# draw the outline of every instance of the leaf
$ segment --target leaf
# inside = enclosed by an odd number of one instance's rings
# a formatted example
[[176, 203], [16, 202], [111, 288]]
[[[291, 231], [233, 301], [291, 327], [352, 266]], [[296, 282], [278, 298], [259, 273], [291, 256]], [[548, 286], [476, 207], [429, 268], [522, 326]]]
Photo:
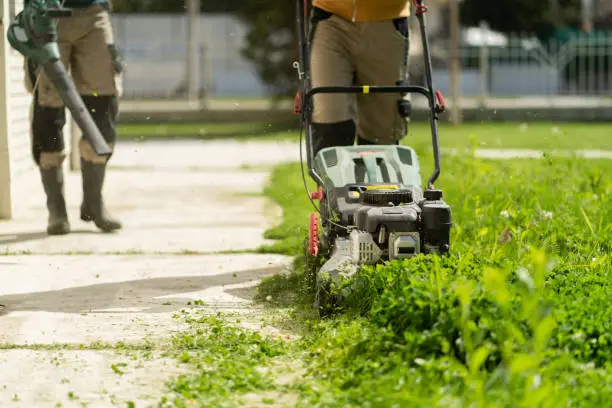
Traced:
[[595, 238], [596, 234], [596, 233], [592, 224], [583, 207], [581, 205], [580, 207], [581, 213], [591, 233]]
[[494, 268], [486, 268], [483, 274], [483, 279], [486, 290], [494, 295], [496, 300], [501, 304], [499, 305], [506, 306], [510, 302], [511, 298], [506, 284], [505, 277], [503, 273], [500, 269]]
[[486, 360], [489, 354], [489, 350], [487, 346], [483, 345], [477, 349], [470, 357], [469, 366], [470, 371], [473, 372], [479, 371], [481, 367]]
[[556, 321], [553, 315], [549, 315], [540, 321], [537, 326], [535, 330], [534, 337], [534, 345], [537, 353], [543, 351], [552, 333], [557, 326]]
[[111, 368], [116, 374], [120, 374], [121, 375], [125, 373], [126, 372], [121, 369], [127, 367], [127, 364], [122, 362], [123, 363], [111, 364]]
[[538, 363], [537, 359], [530, 355], [525, 353], [516, 353], [513, 357], [510, 363], [510, 370], [512, 374], [525, 373], [537, 367]]
[[467, 318], [468, 313], [471, 302], [471, 297], [473, 289], [474, 283], [466, 280], [458, 285], [455, 290], [458, 297], [462, 306], [463, 312], [463, 318]]
[[532, 277], [529, 272], [528, 270], [523, 267], [519, 267], [516, 273], [519, 280], [529, 291], [531, 291], [535, 289], [535, 284]]

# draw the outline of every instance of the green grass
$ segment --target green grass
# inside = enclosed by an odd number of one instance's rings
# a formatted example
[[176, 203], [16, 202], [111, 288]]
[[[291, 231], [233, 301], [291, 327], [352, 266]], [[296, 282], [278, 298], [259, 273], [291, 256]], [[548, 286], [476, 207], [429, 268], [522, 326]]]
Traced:
[[[276, 396], [292, 390], [278, 381], [279, 375], [272, 369], [277, 359], [287, 355], [290, 347], [282, 338], [274, 338], [240, 327], [241, 320], [239, 316], [223, 314], [209, 314], [203, 309], [192, 309], [176, 316], [190, 327], [174, 336], [168, 349], [168, 353], [176, 358], [181, 364], [191, 368], [191, 372], [180, 376], [169, 383], [167, 395], [163, 397], [157, 406], [162, 407], [232, 407], [243, 406], [241, 400], [246, 394], [256, 392], [274, 392]], [[291, 370], [285, 367], [285, 374]]]
[[[491, 161], [468, 157], [445, 157], [445, 170], [436, 186], [444, 190], [447, 202], [453, 207], [452, 255], [443, 259], [421, 256], [411, 260], [364, 268], [345, 309], [329, 320], [310, 321], [307, 281], [299, 269], [289, 276], [277, 276], [261, 284], [259, 299], [269, 304], [298, 307], [292, 325], [301, 325], [303, 339], [296, 347], [305, 352], [308, 371], [300, 387], [303, 406], [342, 406], [379, 407], [410, 406], [597, 407], [606, 405], [612, 396], [612, 309], [608, 300], [612, 292], [611, 268], [612, 216], [612, 162], [558, 159]], [[280, 241], [269, 248], [300, 257], [310, 208], [302, 187], [298, 164], [281, 165], [273, 174], [267, 193], [285, 207], [284, 222], [267, 233]], [[424, 156], [424, 173], [431, 171], [431, 157]]]
[[203, 140], [226, 139], [230, 138], [239, 139], [276, 140], [295, 136], [295, 122], [273, 124], [262, 122], [251, 122], [227, 124], [223, 123], [199, 123], [181, 122], [179, 123], [120, 123], [117, 127], [117, 133], [119, 138], [127, 140], [156, 140], [179, 139], [192, 139]]
[[[591, 149], [612, 150], [612, 124], [602, 123], [556, 123], [540, 122], [530, 123], [506, 122], [504, 123], [469, 123], [456, 127], [449, 125], [442, 125], [440, 129], [440, 142], [442, 147], [468, 148], [473, 145], [482, 148], [529, 149], [553, 150], [560, 149]], [[429, 135], [425, 126], [419, 125], [413, 132], [415, 143], [421, 145], [430, 145]], [[411, 144], [411, 134], [402, 143]]]
[[[257, 300], [266, 306], [276, 326], [296, 331], [301, 336], [290, 343], [235, 326], [235, 321], [222, 316], [190, 318], [191, 329], [177, 335], [172, 349], [177, 358], [195, 371], [172, 382], [162, 406], [244, 406], [247, 395], [260, 395], [260, 405], [312, 407], [604, 407], [612, 398], [612, 309], [609, 300], [612, 293], [612, 161], [551, 158], [498, 161], [479, 159], [468, 149], [463, 155], [443, 157], [444, 170], [436, 184], [453, 210], [452, 253], [446, 257], [423, 256], [362, 269], [344, 309], [328, 319], [319, 320], [312, 309], [312, 281], [304, 274], [302, 251], [311, 206], [304, 190], [299, 164], [285, 164], [275, 168], [264, 193], [283, 207], [283, 222], [267, 231], [266, 238], [277, 239], [274, 244], [260, 248], [260, 252], [277, 252], [295, 256], [294, 271], [265, 280], [258, 288]], [[425, 145], [418, 148], [424, 178], [432, 171], [432, 157]], [[279, 382], [287, 366], [304, 368], [291, 382]], [[297, 399], [297, 403], [281, 404], [288, 395]]]
[[[483, 148], [522, 148], [551, 150], [558, 149], [593, 149], [612, 150], [612, 124], [602, 123], [555, 123], [541, 122], [526, 124], [515, 122], [502, 123], [468, 123], [457, 127], [444, 123], [440, 124], [440, 139], [442, 148], [462, 148], [474, 145]], [[262, 122], [228, 124], [224, 123], [174, 123], [118, 124], [118, 134], [120, 138], [141, 140], [146, 139], [201, 139], [236, 138], [244, 140], [254, 139], [263, 140], [298, 140], [297, 121], [289, 121], [285, 123], [273, 124]], [[417, 146], [430, 146], [429, 125], [419, 122], [410, 124], [409, 134], [402, 143]]]

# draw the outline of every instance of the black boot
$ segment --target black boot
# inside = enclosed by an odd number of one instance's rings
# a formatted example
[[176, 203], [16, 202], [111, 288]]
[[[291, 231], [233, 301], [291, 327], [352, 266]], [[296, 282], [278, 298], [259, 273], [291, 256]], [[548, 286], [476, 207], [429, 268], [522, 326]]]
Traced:
[[[357, 144], [360, 145], [379, 145], [379, 143], [372, 142], [368, 140], [361, 137], [362, 136], [357, 136]], [[391, 143], [394, 145], [399, 145], [399, 141], [395, 141], [397, 142]]]
[[68, 219], [64, 194], [64, 186], [63, 169], [60, 167], [52, 167], [54, 168], [40, 169], [42, 182], [47, 198], [47, 206], [49, 213], [47, 231], [48, 235], [62, 235], [70, 233], [70, 225]]
[[121, 223], [109, 214], [104, 205], [102, 195], [102, 189], [105, 176], [106, 164], [91, 163], [81, 158], [82, 185], [83, 187], [83, 202], [81, 206], [81, 219], [88, 222], [93, 221], [98, 228], [105, 232], [110, 232], [122, 228]]
[[325, 148], [332, 147], [347, 146], [351, 146], [354, 144], [356, 127], [353, 120], [346, 120], [348, 121], [325, 124], [319, 123], [312, 123], [312, 130], [313, 156], [316, 156], [319, 151]]

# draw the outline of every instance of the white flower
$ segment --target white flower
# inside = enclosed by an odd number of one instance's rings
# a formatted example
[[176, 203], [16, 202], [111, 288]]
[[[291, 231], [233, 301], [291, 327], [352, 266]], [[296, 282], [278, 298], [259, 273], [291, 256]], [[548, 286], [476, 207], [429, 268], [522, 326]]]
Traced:
[[500, 215], [505, 218], [507, 219], [511, 217], [510, 213], [506, 210], [504, 210], [500, 212]]
[[517, 273], [519, 280], [523, 282], [529, 289], [529, 290], [533, 290], [535, 288], [535, 284], [531, 276], [527, 270], [523, 267], [519, 267], [517, 271]]
[[540, 214], [542, 218], [547, 219], [552, 219], [553, 215], [553, 213], [548, 211], [541, 211]]
[[533, 378], [532, 383], [533, 389], [536, 389], [540, 387], [542, 381], [541, 380], [541, 376], [538, 374], [536, 374]]
[[272, 296], [270, 295], [269, 294], [266, 298], [266, 301], [271, 301], [272, 300]]

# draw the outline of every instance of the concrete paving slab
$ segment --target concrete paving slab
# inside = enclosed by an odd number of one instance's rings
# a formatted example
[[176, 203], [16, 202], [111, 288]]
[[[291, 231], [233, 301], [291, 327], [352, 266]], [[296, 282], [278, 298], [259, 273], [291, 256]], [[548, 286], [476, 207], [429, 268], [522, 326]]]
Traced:
[[195, 299], [204, 301], [203, 309], [208, 313], [219, 311], [238, 312], [247, 317], [242, 323], [257, 330], [259, 311], [243, 293], [265, 277], [279, 272], [291, 262], [288, 257], [250, 253], [219, 255], [220, 251], [252, 250], [265, 243], [263, 234], [281, 215], [278, 208], [259, 195], [269, 176], [267, 170], [254, 167], [286, 160], [284, 147], [245, 143], [213, 144], [128, 143], [120, 145], [107, 173], [105, 196], [107, 207], [124, 223], [124, 229], [114, 234], [100, 234], [93, 225], [80, 222], [78, 216], [81, 194], [80, 172], [67, 173], [66, 195], [74, 233], [59, 237], [48, 237], [45, 232], [46, 216], [42, 186], [38, 183], [17, 188], [21, 205], [12, 221], [0, 224], [0, 261], [0, 322], [0, 407], [31, 407], [80, 406], [85, 402], [90, 407], [126, 406], [124, 401], [135, 401], [137, 407], [154, 403], [164, 391], [163, 385], [180, 371], [176, 361], [157, 357], [138, 367], [128, 363], [126, 374], [120, 375], [110, 367], [122, 359], [116, 350], [51, 350], [72, 345], [159, 342], [184, 328], [173, 316]]
[[[249, 281], [258, 271], [267, 273], [285, 266], [288, 258], [281, 255], [245, 254], [226, 255], [86, 255], [82, 256], [70, 255], [40, 256], [31, 255], [17, 256], [0, 256], [0, 298], [10, 295], [21, 295], [69, 290], [86, 287], [98, 288], [103, 285], [120, 284], [125, 288], [127, 284], [155, 297], [170, 293], [186, 292], [211, 286], [210, 282], [217, 286]], [[204, 283], [193, 281], [194, 277], [204, 279]], [[171, 283], [164, 281], [157, 283], [156, 279], [165, 279]]]
[[130, 287], [154, 296], [198, 290], [211, 286], [219, 286], [249, 281], [259, 272], [266, 273], [282, 268], [287, 264], [288, 258], [280, 255], [246, 254], [227, 255], [92, 255], [80, 256], [72, 255], [38, 256], [31, 255], [17, 256], [0, 256], [0, 300], [9, 295], [21, 295], [87, 288], [95, 288], [89, 292], [96, 292], [104, 285], [118, 284], [125, 288]]
[[10, 367], [20, 367], [21, 369], [0, 369], [0, 406], [21, 408], [88, 407], [127, 407], [127, 401], [133, 401], [136, 407], [153, 406], [163, 394], [164, 387], [168, 379], [186, 372], [186, 367], [177, 365], [176, 360], [159, 356], [154, 358], [133, 360], [128, 356], [118, 354], [114, 351], [68, 350], [0, 350], [0, 366], [5, 368]]
[[[35, 348], [69, 344], [77, 345], [106, 344], [139, 344], [162, 341], [186, 327], [173, 315], [195, 300], [202, 300], [205, 305], [197, 307], [212, 313], [219, 311], [242, 314], [248, 318], [242, 324], [254, 330], [260, 329], [258, 309], [253, 307], [250, 300], [227, 292], [237, 289], [253, 287], [262, 278], [280, 272], [288, 263], [288, 258], [272, 255], [243, 254], [239, 255], [188, 255], [184, 256], [154, 255], [113, 256], [103, 255], [77, 256], [9, 256], [1, 258], [0, 281], [7, 282], [0, 290], [0, 303], [8, 306], [0, 317], [0, 363], [5, 367], [19, 367], [19, 371], [34, 371], [45, 374], [28, 379], [3, 372], [0, 376], [0, 407], [54, 406], [58, 400], [65, 406], [83, 402], [98, 407], [120, 406], [117, 401], [135, 401], [138, 406], [149, 406], [143, 395], [153, 398], [163, 395], [163, 384], [181, 371], [176, 363], [159, 357], [147, 362], [144, 367], [132, 367], [130, 376], [119, 376], [110, 369], [110, 365], [122, 360], [117, 352], [92, 350], [68, 351], [69, 356], [59, 364], [49, 364], [48, 360], [58, 353]], [[91, 377], [86, 383], [81, 380], [84, 375]], [[13, 401], [13, 394], [19, 395], [19, 400]], [[68, 392], [75, 392], [76, 398], [69, 396]], [[59, 383], [67, 378], [69, 383]]]
[[[162, 170], [181, 168], [213, 168], [217, 169], [238, 168], [253, 166], [265, 166], [275, 165], [281, 162], [293, 162], [299, 160], [299, 146], [298, 141], [275, 141], [269, 142], [229, 140], [200, 141], [194, 140], [168, 141], [150, 141], [125, 143], [112, 160], [112, 165], [118, 168], [134, 166], [154, 166]], [[180, 160], [175, 159], [180, 156]]]
[[[159, 168], [140, 170], [116, 170], [110, 166], [104, 191], [107, 207], [124, 225], [124, 229], [117, 234], [101, 234], [92, 223], [84, 223], [78, 218], [82, 194], [80, 173], [72, 172], [66, 174], [66, 197], [70, 219], [75, 233], [60, 237], [47, 237], [45, 231], [47, 216], [41, 183], [28, 187], [27, 195], [32, 198], [19, 209], [11, 223], [0, 223], [0, 252], [56, 253], [77, 252], [107, 253], [132, 251], [145, 252], [213, 252], [233, 250], [250, 250], [268, 242], [263, 239], [263, 233], [280, 216], [279, 209], [264, 197], [259, 196], [267, 181], [268, 172], [233, 169], [229, 171], [197, 171], [189, 169], [189, 157], [205, 155], [220, 158], [226, 166], [236, 165], [229, 155], [222, 159], [219, 147], [211, 148], [213, 152], [205, 153], [206, 145], [200, 146], [202, 153], [188, 145], [183, 147], [183, 156], [176, 151], [166, 157], [162, 145], [154, 142], [153, 146], [139, 146], [138, 151], [143, 157], [120, 158], [122, 153], [129, 156], [134, 149], [129, 145], [117, 150], [118, 160], [135, 164], [147, 159], [154, 164], [157, 156], [177, 166], [173, 171]], [[246, 155], [246, 161], [257, 163], [255, 155]]]
[[288, 258], [274, 255], [246, 254], [242, 255], [176, 256], [37, 256], [1, 257], [0, 281], [5, 282], [0, 289], [0, 301], [6, 308], [0, 318], [0, 344], [22, 344], [85, 343], [94, 341], [121, 342], [142, 341], [146, 335], [158, 336], [178, 329], [172, 317], [173, 313], [183, 307], [196, 296], [211, 307], [250, 306], [249, 300], [225, 293], [226, 288], [233, 288], [237, 285], [253, 285], [262, 278], [281, 272], [288, 264]]

